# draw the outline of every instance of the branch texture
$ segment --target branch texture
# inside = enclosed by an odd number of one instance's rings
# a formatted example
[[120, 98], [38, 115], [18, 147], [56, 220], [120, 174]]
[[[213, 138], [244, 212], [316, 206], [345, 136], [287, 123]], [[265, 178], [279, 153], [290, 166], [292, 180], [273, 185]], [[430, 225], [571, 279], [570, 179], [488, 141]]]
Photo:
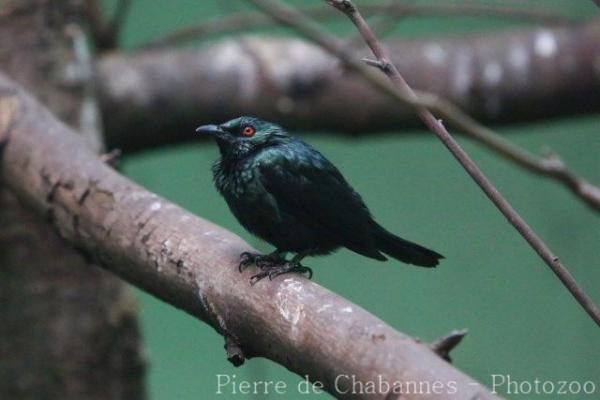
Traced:
[[240, 238], [213, 224], [194, 216], [126, 179], [104, 164], [85, 146], [84, 141], [55, 119], [47, 111], [4, 76], [0, 75], [0, 140], [2, 144], [0, 178], [41, 215], [45, 216], [62, 236], [87, 256], [144, 290], [210, 324], [228, 339], [226, 346], [230, 357], [238, 359], [242, 353], [245, 357], [264, 356], [277, 362], [297, 373], [322, 382], [329, 392], [340, 398], [395, 398], [394, 393], [350, 394], [350, 380], [335, 380], [337, 376], [355, 374], [357, 379], [364, 382], [381, 378], [386, 381], [453, 382], [458, 391], [454, 395], [402, 393], [402, 399], [496, 399], [487, 390], [445, 362], [426, 346], [394, 330], [364, 310], [300, 276], [279, 277], [250, 287], [247, 276], [256, 272], [255, 266], [241, 276], [237, 270], [239, 254], [250, 249]]
[[337, 8], [350, 18], [377, 59], [380, 67], [390, 79], [392, 86], [357, 61], [328, 34], [310, 20], [294, 10], [270, 0], [248, 0], [283, 24], [292, 27], [305, 36], [337, 56], [346, 66], [361, 74], [366, 81], [403, 105], [412, 107], [422, 121], [443, 143], [484, 193], [554, 273], [596, 324], [600, 326], [600, 310], [566, 268], [503, 196], [499, 192], [467, 154], [447, 131], [441, 119], [437, 119], [432, 112], [451, 122], [465, 132], [476, 136], [487, 132], [487, 128], [482, 126], [451, 104], [435, 97], [421, 94], [418, 96], [406, 82], [387, 55], [383, 47], [351, 1], [347, 0], [324, 0], [328, 3]]

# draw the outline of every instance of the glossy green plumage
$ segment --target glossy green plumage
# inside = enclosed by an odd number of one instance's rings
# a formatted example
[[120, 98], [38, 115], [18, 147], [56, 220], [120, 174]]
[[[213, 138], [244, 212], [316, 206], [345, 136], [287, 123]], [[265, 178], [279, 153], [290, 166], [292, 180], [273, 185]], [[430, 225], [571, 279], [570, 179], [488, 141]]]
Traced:
[[[275, 246], [278, 250], [311, 255], [328, 253], [340, 247], [345, 247], [359, 254], [382, 261], [387, 260], [383, 253], [407, 263], [429, 267], [437, 265], [442, 255], [393, 235], [376, 223], [361, 198], [347, 182], [335, 166], [318, 151], [303, 141], [290, 135], [277, 125], [249, 117], [242, 117], [218, 126], [200, 127], [200, 131], [215, 135], [222, 156], [213, 167], [215, 184], [239, 222], [249, 231]], [[252, 127], [255, 132], [252, 137], [244, 136], [244, 127]]]

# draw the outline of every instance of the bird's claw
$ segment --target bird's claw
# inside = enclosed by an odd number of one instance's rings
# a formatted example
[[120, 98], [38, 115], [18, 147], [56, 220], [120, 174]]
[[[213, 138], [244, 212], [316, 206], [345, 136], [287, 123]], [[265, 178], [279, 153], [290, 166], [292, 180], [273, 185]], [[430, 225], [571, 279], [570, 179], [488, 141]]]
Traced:
[[238, 266], [238, 269], [240, 273], [244, 271], [247, 267], [254, 264], [261, 270], [273, 268], [286, 262], [283, 258], [274, 253], [265, 255], [261, 254], [257, 254], [248, 252], [243, 252], [240, 256], [240, 262]]
[[301, 274], [308, 273], [308, 279], [312, 278], [313, 273], [311, 268], [303, 266], [299, 264], [292, 264], [286, 261], [286, 263], [275, 266], [268, 268], [262, 268], [258, 274], [253, 275], [250, 279], [250, 283], [252, 286], [261, 280], [267, 277], [271, 280], [280, 275], [294, 272]]
[[261, 255], [248, 252], [242, 252], [240, 256], [240, 262], [238, 266], [238, 269], [240, 273], [244, 271], [246, 268], [256, 262], [256, 259]]
[[266, 277], [267, 277], [271, 280], [280, 275], [292, 272], [303, 274], [307, 274], [308, 279], [312, 278], [313, 272], [311, 268], [303, 266], [297, 262], [288, 262], [276, 252], [266, 255], [244, 252], [240, 256], [240, 262], [238, 268], [241, 274], [248, 266], [255, 264], [261, 271], [250, 278], [250, 284], [253, 285]]

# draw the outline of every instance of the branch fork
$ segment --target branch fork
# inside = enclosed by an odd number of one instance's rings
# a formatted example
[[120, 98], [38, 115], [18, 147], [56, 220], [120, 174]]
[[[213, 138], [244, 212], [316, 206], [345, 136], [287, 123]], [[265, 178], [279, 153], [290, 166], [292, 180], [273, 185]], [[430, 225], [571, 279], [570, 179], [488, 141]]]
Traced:
[[[292, 9], [270, 0], [248, 0], [278, 21], [293, 28], [337, 57], [349, 68], [360, 74], [368, 82], [383, 93], [393, 98], [400, 104], [414, 110], [423, 122], [442, 142], [490, 200], [528, 243], [564, 285], [597, 325], [600, 326], [600, 309], [543, 241], [500, 193], [440, 122], [442, 118], [452, 123], [490, 147], [497, 148], [503, 155], [520, 163], [526, 163], [530, 168], [539, 167], [536, 160], [532, 161], [530, 155], [493, 134], [489, 129], [482, 126], [448, 102], [442, 101], [435, 96], [418, 96], [406, 82], [392, 62], [386, 74], [393, 85], [382, 81], [380, 77], [373, 73], [344, 48], [338, 45], [338, 41], [306, 17]], [[379, 62], [389, 59], [383, 47], [358, 10], [350, 0], [324, 0], [329, 4], [343, 12], [353, 23]], [[569, 179], [568, 175], [563, 174], [558, 180]], [[436, 111], [440, 118], [436, 118], [430, 110]]]
[[[600, 326], [600, 310], [566, 268], [529, 226], [526, 222], [493, 185], [470, 157], [454, 139], [441, 122], [426, 108], [420, 108], [416, 110], [418, 115], [427, 127], [438, 137], [486, 195], [557, 276], [598, 326]], [[405, 93], [406, 97], [417, 97], [394, 65], [389, 63], [385, 50], [358, 10], [350, 0], [324, 0], [346, 14], [354, 24], [377, 59], [382, 65], [386, 65], [384, 72], [394, 84], [397, 89]], [[569, 179], [569, 175], [564, 175], [564, 179]]]

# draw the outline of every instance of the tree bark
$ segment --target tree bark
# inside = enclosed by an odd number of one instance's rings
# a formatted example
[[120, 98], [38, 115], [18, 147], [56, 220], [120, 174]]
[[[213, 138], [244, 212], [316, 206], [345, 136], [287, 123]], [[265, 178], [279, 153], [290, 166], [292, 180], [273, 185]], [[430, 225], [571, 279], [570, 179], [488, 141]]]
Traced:
[[[144, 399], [143, 371], [135, 304], [126, 286], [114, 276], [92, 265], [55, 233], [53, 226], [32, 213], [0, 183], [0, 316], [0, 399]], [[84, 102], [84, 89], [65, 86], [64, 78], [75, 59], [70, 31], [82, 23], [80, 1], [17, 0], [4, 2], [0, 10], [0, 67], [35, 94], [64, 121], [74, 126], [79, 126]], [[0, 127], [6, 121], [0, 112]]]
[[[415, 123], [412, 110], [401, 111], [393, 101], [377, 93], [358, 77], [343, 70], [332, 56], [301, 40], [252, 36], [230, 39], [208, 46], [192, 49], [151, 50], [132, 55], [118, 54], [107, 55], [98, 61], [96, 79], [109, 146], [131, 151], [168, 142], [187, 140], [193, 137], [193, 129], [203, 123], [223, 121], [246, 113], [282, 123], [287, 129], [325, 130], [359, 133], [395, 129]], [[438, 94], [460, 106], [475, 118], [490, 122], [511, 122], [593, 111], [600, 107], [600, 71], [597, 66], [600, 55], [600, 20], [596, 19], [586, 23], [556, 28], [541, 28], [463, 37], [389, 41], [388, 47], [394, 63], [413, 88]], [[357, 57], [368, 56], [367, 52], [359, 51]]]
[[[100, 162], [83, 144], [82, 139], [56, 120], [36, 102], [0, 74], [0, 122], [0, 142], [4, 150], [0, 160], [0, 179], [42, 215], [51, 215], [52, 226], [68, 241], [91, 259], [159, 298], [205, 321], [226, 337], [229, 358], [238, 363], [245, 357], [264, 356], [311, 380], [322, 382], [326, 390], [340, 398], [401, 399], [498, 399], [482, 386], [441, 359], [427, 346], [395, 330], [357, 306], [298, 275], [282, 276], [250, 286], [248, 277], [258, 271], [253, 267], [243, 274], [238, 273], [239, 254], [252, 249], [235, 235], [178, 207], [128, 180]], [[421, 382], [425, 385], [442, 387], [425, 393], [405, 389], [401, 395], [390, 393], [390, 389], [352, 393], [352, 378], [363, 383], [383, 381], [391, 385]]]

